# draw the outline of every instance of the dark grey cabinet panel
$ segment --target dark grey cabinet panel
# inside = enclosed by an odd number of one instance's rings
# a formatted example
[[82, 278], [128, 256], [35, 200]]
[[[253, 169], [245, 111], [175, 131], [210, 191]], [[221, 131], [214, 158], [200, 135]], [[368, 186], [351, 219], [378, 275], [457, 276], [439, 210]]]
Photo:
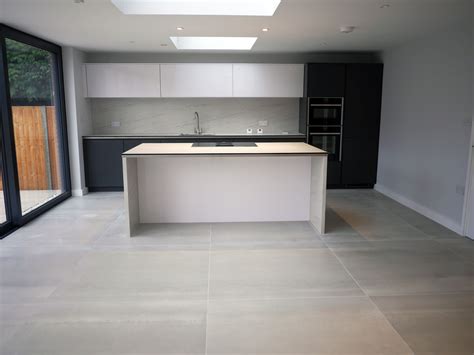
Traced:
[[103, 139], [105, 140], [85, 140], [83, 141], [86, 182], [87, 186], [91, 191], [98, 190], [118, 190], [123, 189], [122, 164], [121, 155], [123, 151], [123, 140], [118, 140]]
[[346, 91], [344, 111], [344, 128], [342, 174], [342, 184], [346, 186], [373, 186], [376, 182], [379, 136], [381, 108], [383, 64], [348, 64], [346, 71]]
[[305, 97], [344, 97], [345, 93], [345, 76], [346, 64], [331, 64], [317, 63], [315, 64], [308, 64], [307, 69], [307, 89]]

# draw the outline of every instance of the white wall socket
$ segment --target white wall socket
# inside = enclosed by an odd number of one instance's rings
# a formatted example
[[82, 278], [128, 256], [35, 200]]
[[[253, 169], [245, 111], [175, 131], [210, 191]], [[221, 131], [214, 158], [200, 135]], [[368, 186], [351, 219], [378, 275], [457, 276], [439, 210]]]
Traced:
[[258, 120], [258, 124], [260, 127], [264, 127], [268, 126], [268, 120], [260, 120], [259, 122]]
[[119, 127], [121, 126], [121, 122], [119, 121], [112, 121], [111, 123], [111, 127]]
[[253, 133], [253, 129], [251, 128], [247, 128], [247, 134], [252, 134]]
[[258, 128], [257, 130], [257, 134], [263, 134], [263, 129], [262, 128]]

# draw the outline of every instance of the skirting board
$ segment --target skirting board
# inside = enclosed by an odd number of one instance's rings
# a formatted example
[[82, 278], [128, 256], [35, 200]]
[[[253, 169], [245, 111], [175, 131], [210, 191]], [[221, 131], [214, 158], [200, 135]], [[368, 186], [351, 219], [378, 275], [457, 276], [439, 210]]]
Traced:
[[438, 213], [425, 206], [419, 204], [403, 196], [380, 184], [376, 184], [374, 187], [375, 190], [411, 209], [434, 221], [451, 230], [458, 234], [463, 235], [463, 229], [461, 225], [453, 220]]
[[72, 196], [77, 197], [87, 195], [88, 193], [89, 192], [87, 187], [85, 187], [81, 189], [75, 189], [71, 191], [72, 195]]

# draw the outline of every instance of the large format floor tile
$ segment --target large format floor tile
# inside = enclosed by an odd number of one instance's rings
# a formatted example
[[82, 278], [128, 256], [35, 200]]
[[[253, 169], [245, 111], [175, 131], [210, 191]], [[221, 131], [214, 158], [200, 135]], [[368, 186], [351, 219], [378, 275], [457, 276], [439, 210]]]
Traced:
[[366, 355], [373, 354], [412, 354], [411, 350], [367, 297], [333, 297], [335, 298], [293, 299], [257, 301], [210, 301], [208, 313], [208, 354], [362, 354]]
[[330, 247], [362, 288], [370, 295], [387, 295], [435, 292], [474, 291], [474, 270], [472, 266], [435, 241], [429, 240], [420, 240], [418, 241], [399, 241], [347, 243], [332, 243]]
[[261, 249], [284, 248], [325, 248], [324, 243], [312, 227], [308, 222], [256, 222], [252, 223], [220, 223], [212, 224], [212, 235], [211, 245], [213, 249]]
[[258, 298], [305, 297], [324, 296], [357, 295], [363, 294], [361, 290], [330, 251], [326, 249], [296, 249], [292, 250], [281, 249], [277, 250], [259, 250], [215, 251], [211, 252], [210, 267], [210, 299]]
[[93, 252], [85, 256], [80, 262], [73, 278], [67, 283], [58, 288], [51, 297], [81, 300], [111, 299], [118, 300], [129, 300], [135, 298], [142, 298], [158, 300], [181, 299], [203, 299], [207, 298], [208, 279], [209, 251], [124, 251], [122, 252]]
[[102, 354], [204, 354], [205, 348], [206, 314], [206, 302], [189, 302], [183, 303], [171, 301], [148, 303], [139, 302], [129, 303], [93, 303], [71, 304], [64, 303], [27, 305], [17, 311], [16, 319], [3, 320], [8, 326], [6, 330], [14, 333], [1, 342], [0, 350], [2, 354]]
[[406, 296], [373, 297], [374, 301], [400, 335], [402, 336], [416, 354], [474, 355], [474, 293], [466, 293], [464, 294], [450, 294]]

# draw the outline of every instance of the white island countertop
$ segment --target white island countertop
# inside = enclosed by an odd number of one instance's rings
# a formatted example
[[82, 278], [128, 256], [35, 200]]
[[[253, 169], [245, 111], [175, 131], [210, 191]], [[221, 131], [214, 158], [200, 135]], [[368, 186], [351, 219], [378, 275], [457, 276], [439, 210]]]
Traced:
[[184, 155], [188, 156], [199, 155], [253, 155], [327, 155], [327, 152], [305, 143], [293, 142], [280, 142], [278, 143], [256, 143], [256, 146], [197, 146], [193, 147], [192, 143], [144, 143], [123, 153], [123, 157], [133, 157], [151, 155]]

